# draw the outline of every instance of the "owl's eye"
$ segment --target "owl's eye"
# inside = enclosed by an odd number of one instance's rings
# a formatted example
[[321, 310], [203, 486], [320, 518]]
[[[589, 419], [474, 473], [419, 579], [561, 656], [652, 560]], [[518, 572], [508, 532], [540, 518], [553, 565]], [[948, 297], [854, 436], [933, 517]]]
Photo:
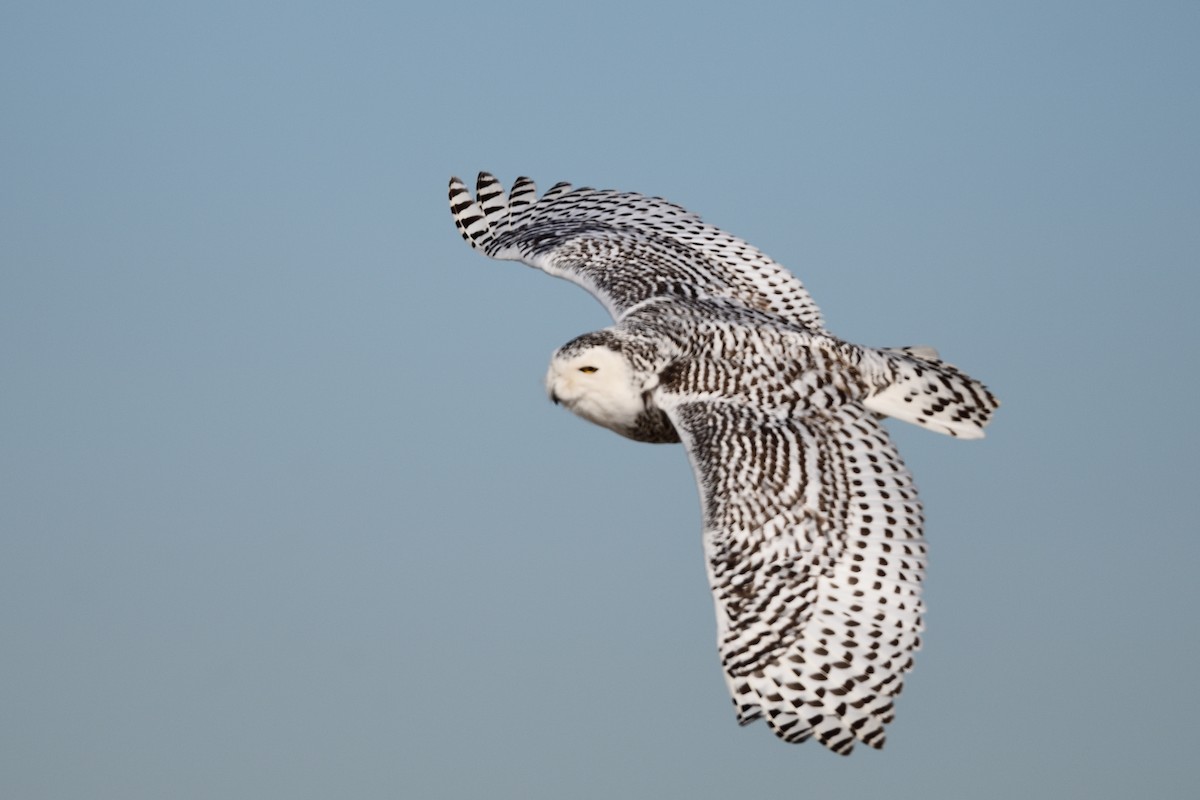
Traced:
[[579, 368], [579, 371], [583, 373], [588, 374], [594, 373], [598, 371], [598, 368], [593, 366], [584, 366]]

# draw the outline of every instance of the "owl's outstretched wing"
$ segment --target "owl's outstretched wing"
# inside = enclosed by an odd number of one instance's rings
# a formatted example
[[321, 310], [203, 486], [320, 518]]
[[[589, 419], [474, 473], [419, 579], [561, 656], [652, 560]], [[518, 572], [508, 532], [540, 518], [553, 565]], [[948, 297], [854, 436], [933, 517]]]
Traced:
[[854, 403], [801, 418], [780, 416], [738, 402], [661, 395], [657, 398], [678, 430], [695, 469], [703, 506], [705, 551], [717, 617], [718, 642], [729, 688], [742, 725], [762, 717], [783, 740], [796, 743], [814, 737], [837, 753], [848, 754], [858, 740], [879, 749], [884, 744], [884, 725], [892, 721], [892, 704], [920, 642], [922, 603], [920, 595], [925, 563], [921, 507], [910, 476], [884, 430], [869, 411]]
[[631, 307], [661, 297], [717, 297], [735, 300], [751, 308], [768, 311], [813, 330], [824, 330], [820, 312], [799, 280], [753, 246], [701, 221], [698, 216], [662, 199], [631, 193], [575, 187], [561, 182], [537, 199], [535, 183], [526, 177], [518, 178], [508, 193], [491, 174], [480, 173], [474, 199], [463, 181], [452, 177], [449, 186], [450, 205], [457, 226], [467, 243], [496, 259], [517, 260], [580, 285], [597, 297], [618, 321]]

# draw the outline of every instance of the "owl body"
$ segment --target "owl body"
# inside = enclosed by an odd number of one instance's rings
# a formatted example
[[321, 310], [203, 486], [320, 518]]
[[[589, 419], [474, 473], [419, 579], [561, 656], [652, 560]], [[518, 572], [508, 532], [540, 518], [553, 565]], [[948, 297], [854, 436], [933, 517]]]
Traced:
[[548, 396], [583, 418], [636, 441], [685, 445], [700, 489], [706, 567], [715, 602], [718, 648], [739, 723], [763, 719], [775, 734], [789, 743], [815, 738], [835, 753], [848, 754], [858, 742], [882, 748], [896, 697], [921, 641], [925, 550], [922, 508], [909, 473], [878, 419], [886, 415], [959, 438], [980, 438], [998, 403], [985, 386], [945, 362], [930, 347], [870, 349], [833, 337], [801, 282], [758, 250], [660, 198], [557, 184], [539, 199], [532, 181], [520, 177], [507, 192], [487, 173], [480, 175], [474, 198], [460, 180], [452, 179], [449, 202], [463, 239], [495, 259], [516, 260], [579, 284], [594, 294], [614, 316], [614, 326], [577, 337], [554, 352], [546, 378]]

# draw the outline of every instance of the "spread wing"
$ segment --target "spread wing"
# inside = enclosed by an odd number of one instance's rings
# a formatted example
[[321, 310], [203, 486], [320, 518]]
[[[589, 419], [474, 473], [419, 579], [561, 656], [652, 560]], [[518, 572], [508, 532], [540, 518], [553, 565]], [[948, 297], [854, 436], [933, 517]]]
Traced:
[[922, 606], [920, 594], [925, 562], [921, 507], [909, 474], [882, 427], [868, 411], [854, 403], [826, 413], [791, 419], [728, 400], [697, 400], [661, 394], [657, 397], [681, 435], [695, 470], [703, 504], [706, 560], [716, 606], [718, 642], [726, 677], [741, 725], [762, 718], [784, 740], [797, 743], [814, 736], [833, 751], [847, 755], [858, 740], [877, 748], [884, 744], [884, 725], [892, 721], [892, 702], [919, 646]]
[[461, 180], [452, 177], [449, 187], [450, 206], [457, 226], [467, 243], [494, 258], [520, 261], [581, 285], [598, 298], [618, 321], [631, 307], [659, 297], [724, 297], [777, 315], [815, 330], [824, 330], [820, 312], [799, 280], [751, 245], [701, 221], [698, 216], [664, 200], [633, 193], [572, 187], [560, 182], [538, 199], [533, 181], [519, 177], [508, 193], [491, 174], [480, 173], [474, 198]]

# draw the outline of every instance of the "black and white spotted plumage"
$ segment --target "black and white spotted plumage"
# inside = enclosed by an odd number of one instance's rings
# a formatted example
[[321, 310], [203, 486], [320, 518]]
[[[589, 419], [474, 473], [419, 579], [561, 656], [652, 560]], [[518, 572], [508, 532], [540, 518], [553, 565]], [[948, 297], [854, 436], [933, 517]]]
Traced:
[[693, 464], [703, 507], [705, 555], [716, 607], [719, 650], [739, 723], [762, 718], [779, 737], [792, 743], [814, 738], [837, 753], [849, 753], [857, 741], [879, 748], [922, 629], [921, 583], [926, 565], [921, 506], [913, 482], [878, 418], [885, 414], [953, 436], [979, 438], [998, 403], [985, 387], [944, 362], [929, 348], [870, 349], [844, 342], [826, 331], [819, 311], [800, 282], [760, 251], [660, 198], [558, 184], [539, 199], [532, 181], [520, 177], [508, 193], [486, 172], [478, 180], [475, 197], [458, 178], [450, 181], [450, 204], [458, 228], [469, 244], [496, 259], [518, 260], [584, 286], [605, 304], [617, 324], [566, 343], [553, 357], [546, 384], [552, 398], [582, 417], [641, 442], [683, 442]]
[[595, 294], [617, 320], [636, 304], [655, 297], [697, 295], [734, 298], [751, 307], [764, 309], [814, 330], [824, 328], [819, 311], [798, 279], [752, 246], [701, 221], [697, 216], [662, 199], [608, 190], [577, 189], [560, 182], [535, 202], [536, 187], [528, 178], [518, 178], [508, 195], [493, 175], [480, 174], [474, 201], [460, 179], [450, 181], [450, 200], [455, 221], [467, 242], [494, 258], [521, 261], [577, 283]]

